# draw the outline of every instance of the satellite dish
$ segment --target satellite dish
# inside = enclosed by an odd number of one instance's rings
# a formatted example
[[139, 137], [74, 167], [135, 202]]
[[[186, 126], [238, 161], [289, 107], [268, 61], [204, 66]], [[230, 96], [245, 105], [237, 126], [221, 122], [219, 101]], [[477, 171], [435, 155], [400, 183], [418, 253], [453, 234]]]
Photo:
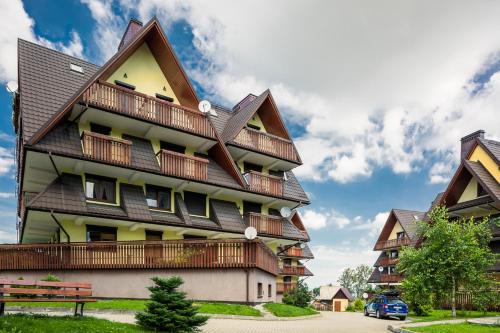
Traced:
[[381, 266], [378, 267], [379, 272], [383, 272], [384, 268]]
[[362, 297], [364, 298], [362, 299], [368, 299], [368, 294], [367, 293], [363, 293]]
[[18, 88], [18, 83], [15, 81], [10, 81], [6, 84], [6, 88], [8, 92], [13, 93], [17, 92]]
[[252, 228], [251, 226], [246, 228], [244, 233], [246, 238], [246, 239], [251, 240], [255, 239], [257, 235], [257, 231], [253, 226]]
[[290, 208], [285, 206], [280, 209], [280, 214], [284, 217], [286, 218], [290, 217], [292, 212]]
[[300, 242], [299, 245], [300, 248], [303, 249], [306, 247], [306, 243]]
[[206, 113], [210, 111], [211, 109], [211, 104], [210, 102], [206, 100], [203, 100], [199, 102], [198, 108], [202, 113]]

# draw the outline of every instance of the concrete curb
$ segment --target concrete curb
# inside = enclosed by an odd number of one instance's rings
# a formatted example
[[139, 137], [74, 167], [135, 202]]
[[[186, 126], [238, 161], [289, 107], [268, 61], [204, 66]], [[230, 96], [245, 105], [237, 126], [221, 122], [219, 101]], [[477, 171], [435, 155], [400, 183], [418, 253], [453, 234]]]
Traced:
[[[500, 325], [500, 317], [479, 317], [481, 318], [461, 319], [457, 319], [437, 321], [421, 322], [412, 323], [400, 324], [396, 326], [390, 325], [387, 326], [388, 331], [395, 333], [416, 333], [408, 329], [412, 327], [422, 327], [434, 325], [453, 324], [469, 323], [478, 325], [491, 326], [495, 326]], [[402, 328], [402, 326], [407, 326], [407, 328]]]
[[[307, 316], [291, 317], [262, 316], [247, 316], [235, 315], [213, 314], [202, 314], [214, 319], [232, 319], [245, 320], [268, 321], [283, 321], [306, 320], [321, 317], [321, 314], [316, 314]], [[48, 307], [46, 308], [40, 307], [14, 306], [6, 309], [6, 313], [13, 312], [18, 312], [40, 314], [58, 312], [62, 313], [73, 314], [75, 308]], [[84, 314], [102, 314], [135, 315], [137, 311], [125, 310], [97, 309], [84, 309]]]

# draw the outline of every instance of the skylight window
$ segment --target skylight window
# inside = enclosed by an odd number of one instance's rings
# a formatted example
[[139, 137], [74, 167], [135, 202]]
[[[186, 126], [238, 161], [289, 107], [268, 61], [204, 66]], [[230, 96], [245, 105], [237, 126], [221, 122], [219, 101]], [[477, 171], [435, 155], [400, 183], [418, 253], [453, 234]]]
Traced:
[[82, 66], [71, 63], [70, 64], [70, 70], [76, 72], [84, 74], [82, 73], [84, 72]]

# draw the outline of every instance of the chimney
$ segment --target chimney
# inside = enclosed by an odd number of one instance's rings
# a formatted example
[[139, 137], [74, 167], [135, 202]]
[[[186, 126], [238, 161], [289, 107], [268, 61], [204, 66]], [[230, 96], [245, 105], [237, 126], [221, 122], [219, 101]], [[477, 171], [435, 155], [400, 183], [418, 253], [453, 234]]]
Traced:
[[143, 26], [143, 23], [133, 18], [129, 20], [129, 22], [125, 32], [123, 36], [119, 45], [118, 50], [119, 50], [131, 40]]
[[483, 130], [479, 130], [477, 131], [472, 133], [462, 138], [461, 139], [461, 160], [465, 159], [468, 155], [477, 138], [484, 138], [484, 135], [485, 131]]

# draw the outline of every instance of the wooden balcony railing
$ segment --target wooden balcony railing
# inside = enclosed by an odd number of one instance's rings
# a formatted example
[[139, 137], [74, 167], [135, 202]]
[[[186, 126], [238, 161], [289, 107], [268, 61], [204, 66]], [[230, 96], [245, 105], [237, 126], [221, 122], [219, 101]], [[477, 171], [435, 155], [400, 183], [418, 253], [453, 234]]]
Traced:
[[297, 283], [293, 282], [285, 282], [279, 283], [281, 282], [277, 283], [276, 282], [276, 287], [277, 293], [284, 293], [288, 291], [297, 287]]
[[305, 275], [305, 267], [303, 266], [298, 266], [284, 265], [281, 270], [281, 273], [285, 275]]
[[244, 215], [244, 219], [247, 226], [251, 226], [255, 228], [259, 234], [263, 233], [273, 235], [283, 235], [283, 221], [281, 217], [266, 215], [255, 213], [248, 213]]
[[261, 173], [253, 171], [251, 171], [244, 174], [244, 177], [247, 183], [250, 190], [276, 196], [283, 196], [283, 178], [271, 175], [265, 175]]
[[377, 263], [379, 266], [383, 266], [383, 267], [396, 265], [399, 261], [399, 258], [394, 258], [384, 257], [377, 261]]
[[268, 247], [259, 240], [251, 241], [232, 239], [226, 240], [191, 240], [157, 241], [105, 242], [45, 244], [20, 244], [0, 245], [0, 271], [9, 270], [70, 270], [93, 269], [181, 269], [192, 268], [207, 269], [230, 268], [258, 268], [277, 276], [278, 272], [277, 256]]
[[410, 239], [406, 237], [399, 239], [394, 239], [383, 241], [381, 241], [377, 242], [374, 248], [375, 251], [380, 250], [399, 247], [406, 246], [410, 244]]
[[187, 178], [203, 181], [208, 180], [208, 168], [209, 160], [202, 158], [183, 154], [163, 149], [160, 152], [160, 164], [161, 170], [164, 174]]
[[380, 274], [380, 282], [383, 283], [395, 283], [402, 282], [400, 281], [404, 278], [399, 274]]
[[86, 157], [93, 159], [124, 165], [130, 165], [131, 161], [131, 150], [132, 142], [128, 140], [125, 140], [97, 133], [86, 131], [84, 131], [82, 135], [83, 152]]
[[91, 106], [120, 113], [153, 122], [163, 126], [171, 127], [196, 134], [211, 138], [215, 138], [215, 133], [206, 115], [196, 110], [178, 105], [115, 85], [103, 82], [96, 82], [83, 94], [83, 102]]
[[234, 142], [242, 146], [261, 152], [280, 158], [296, 162], [300, 162], [296, 151], [291, 141], [280, 137], [249, 128], [243, 128], [234, 139]]
[[281, 255], [293, 257], [302, 257], [303, 253], [302, 249], [299, 247], [292, 246], [285, 251], [281, 253]]

